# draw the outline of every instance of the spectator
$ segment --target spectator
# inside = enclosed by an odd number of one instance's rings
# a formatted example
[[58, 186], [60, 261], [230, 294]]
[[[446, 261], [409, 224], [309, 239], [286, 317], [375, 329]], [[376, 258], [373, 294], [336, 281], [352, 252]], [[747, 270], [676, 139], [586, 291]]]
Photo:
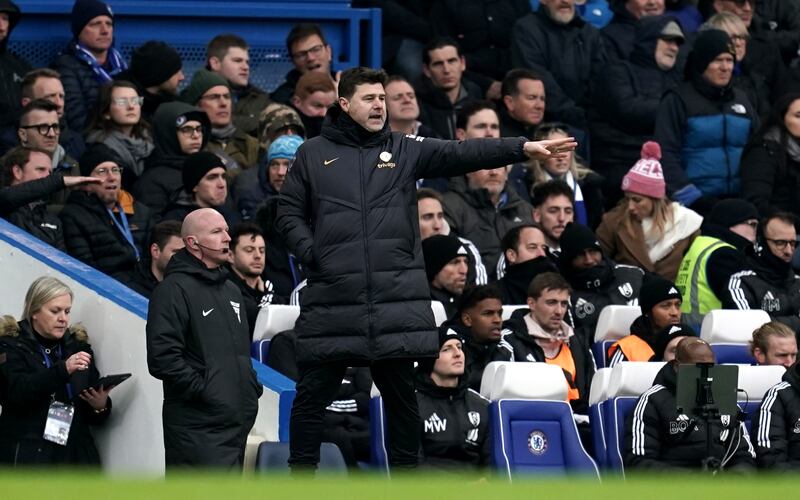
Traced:
[[[0, 419], [0, 462], [9, 466], [28, 467], [60, 465], [83, 466], [100, 466], [100, 458], [89, 428], [104, 424], [110, 415], [112, 404], [108, 396], [113, 386], [94, 388], [100, 378], [95, 357], [86, 330], [80, 325], [69, 325], [74, 296], [72, 290], [57, 278], [44, 276], [35, 280], [27, 291], [21, 321], [17, 323], [12, 316], [4, 316], [0, 336], [0, 350], [3, 362], [0, 366], [0, 403], [3, 409]], [[49, 424], [51, 410], [72, 413], [65, 437], [60, 429], [52, 431]]]
[[21, 96], [18, 82], [22, 80], [24, 75], [31, 70], [29, 63], [7, 49], [8, 43], [12, 32], [21, 18], [21, 12], [18, 6], [11, 0], [1, 0], [0, 6], [0, 125], [11, 125], [16, 121], [21, 110], [20, 100]]
[[306, 138], [304, 126], [298, 113], [292, 108], [286, 105], [273, 102], [263, 110], [259, 119], [258, 134], [260, 149], [262, 156], [267, 152], [271, 142], [281, 135], [298, 135], [303, 138]]
[[614, 13], [612, 21], [605, 27], [601, 31], [606, 52], [609, 60], [627, 60], [634, 47], [634, 40], [638, 22], [643, 18], [663, 15], [665, 11], [665, 0], [612, 0], [611, 9]]
[[183, 221], [188, 214], [199, 208], [213, 208], [224, 216], [230, 227], [240, 220], [228, 195], [228, 186], [226, 180], [227, 167], [222, 159], [214, 153], [203, 151], [188, 155], [181, 170], [183, 190], [175, 192], [162, 214], [163, 219]]
[[542, 362], [559, 366], [563, 369], [569, 387], [568, 400], [576, 413], [585, 415], [588, 410], [589, 389], [594, 372], [594, 363], [587, 344], [564, 320], [569, 307], [570, 297], [570, 287], [566, 280], [555, 272], [546, 272], [536, 276], [529, 286], [527, 302], [531, 312], [522, 317], [512, 317], [503, 324], [503, 339], [511, 346], [514, 361], [523, 362]]
[[263, 279], [272, 282], [276, 303], [288, 303], [294, 289], [305, 281], [306, 270], [297, 257], [290, 252], [275, 226], [276, 213], [279, 196], [269, 197], [258, 209], [254, 219], [261, 229], [267, 243], [265, 258], [265, 268], [262, 274]]
[[544, 233], [537, 223], [524, 224], [513, 227], [504, 235], [501, 244], [506, 264], [503, 276], [498, 280], [497, 285], [501, 294], [503, 304], [517, 305], [526, 303], [528, 289], [532, 280], [539, 274], [543, 272], [557, 272], [557, 267], [549, 255]]
[[233, 123], [238, 130], [257, 138], [257, 131], [260, 114], [270, 102], [269, 96], [261, 89], [250, 83], [250, 67], [249, 46], [245, 40], [234, 34], [223, 34], [215, 36], [209, 43], [206, 52], [207, 68], [226, 79], [232, 94], [233, 106]]
[[207, 114], [199, 109], [181, 102], [164, 103], [155, 114], [153, 125], [154, 151], [147, 160], [145, 170], [138, 180], [134, 188], [134, 194], [137, 199], [149, 207], [154, 214], [160, 214], [182, 188], [182, 173], [184, 162], [188, 156], [204, 148], [210, 136], [210, 124]]
[[441, 137], [447, 139], [456, 139], [456, 115], [466, 103], [481, 99], [483, 95], [479, 87], [463, 76], [466, 69], [466, 64], [459, 43], [450, 38], [436, 38], [427, 44], [423, 52], [423, 77], [417, 86], [416, 93], [421, 107], [421, 121], [432, 128]]
[[185, 78], [182, 68], [181, 56], [176, 50], [164, 42], [151, 40], [144, 43], [133, 51], [129, 70], [120, 73], [115, 79], [130, 81], [136, 85], [140, 96], [144, 98], [141, 111], [142, 119], [148, 123], [153, 124], [154, 116], [157, 110], [162, 104], [175, 101], [178, 95], [178, 87]]
[[390, 128], [393, 132], [399, 132], [426, 137], [439, 137], [432, 129], [419, 121], [420, 110], [415, 92], [409, 81], [400, 76], [393, 76], [388, 79], [385, 89], [388, 117]]
[[534, 71], [541, 76], [548, 95], [546, 119], [564, 122], [585, 130], [587, 124], [586, 109], [591, 101], [590, 84], [595, 81], [604, 68], [606, 57], [600, 32], [577, 15], [575, 9], [575, 0], [541, 0], [538, 10], [519, 19], [513, 26], [511, 49], [513, 66], [526, 68]]
[[86, 127], [88, 118], [97, 100], [100, 87], [111, 81], [114, 76], [127, 69], [127, 63], [120, 53], [113, 48], [114, 34], [114, 17], [110, 6], [98, 0], [76, 0], [71, 11], [71, 28], [73, 37], [61, 54], [53, 61], [52, 66], [60, 75], [65, 91], [65, 113], [67, 123], [72, 130], [81, 131]]
[[221, 76], [205, 69], [201, 69], [194, 74], [190, 83], [184, 90], [181, 95], [183, 101], [202, 110], [208, 117], [211, 127], [210, 136], [204, 150], [214, 153], [226, 160], [226, 166], [229, 178], [233, 178], [243, 170], [253, 167], [258, 163], [258, 140], [243, 131], [237, 129], [233, 122], [232, 107], [232, 94], [227, 80]]
[[729, 280], [727, 292], [721, 297], [723, 307], [727, 309], [761, 309], [767, 312], [773, 320], [783, 323], [796, 331], [800, 330], [800, 279], [792, 268], [792, 261], [797, 245], [797, 235], [794, 218], [790, 213], [778, 212], [763, 219], [758, 237], [755, 254], [746, 257], [748, 269], [733, 274]]
[[651, 361], [662, 362], [670, 362], [676, 358], [677, 345], [685, 338], [698, 336], [692, 328], [684, 324], [672, 325], [663, 329], [657, 333], [654, 348], [655, 354]]
[[69, 254], [96, 269], [126, 283], [132, 276], [150, 230], [150, 210], [121, 188], [121, 171], [118, 160], [113, 150], [102, 144], [95, 144], [88, 148], [80, 162], [81, 175], [102, 178], [102, 183], [88, 185], [85, 191], [72, 191], [60, 216], [62, 222], [66, 247]]
[[135, 273], [127, 285], [132, 289], [149, 299], [154, 289], [164, 278], [167, 266], [173, 255], [185, 246], [180, 234], [181, 224], [176, 221], [162, 221], [152, 227], [148, 240], [150, 244], [149, 249], [149, 258], [141, 258], [137, 265]]
[[655, 131], [656, 118], [661, 98], [667, 91], [677, 86], [681, 80], [681, 66], [678, 62], [680, 49], [685, 39], [681, 28], [672, 16], [646, 18], [637, 23], [633, 48], [628, 60], [612, 61], [598, 78], [595, 84], [596, 93], [605, 98], [593, 100], [590, 107], [592, 164], [593, 169], [605, 177], [604, 190], [607, 208], [611, 208], [624, 195], [620, 190], [620, 183], [628, 168], [639, 159], [642, 144], [652, 139]]
[[236, 179], [234, 194], [237, 210], [244, 220], [254, 218], [257, 207], [270, 197], [277, 196], [282, 187], [289, 169], [295, 157], [297, 149], [303, 142], [303, 138], [298, 135], [285, 135], [279, 137], [272, 142], [267, 153], [265, 162], [255, 168], [249, 169], [240, 174]]
[[166, 465], [168, 469], [183, 467], [213, 467], [241, 470], [247, 436], [254, 423], [263, 389], [251, 365], [247, 316], [243, 317], [241, 293], [235, 285], [227, 281], [227, 273], [221, 268], [228, 260], [230, 238], [224, 218], [213, 209], [202, 208], [187, 216], [182, 226], [182, 236], [187, 248], [176, 253], [166, 272], [165, 280], [155, 290], [150, 300], [146, 330], [148, 368], [151, 375], [163, 382], [165, 398], [163, 406], [163, 429]]
[[[635, 409], [626, 420], [625, 457], [625, 468], [653, 471], [676, 470], [700, 470], [704, 467], [709, 467], [713, 470], [748, 471], [755, 467], [755, 455], [745, 425], [732, 414], [727, 419], [711, 418], [708, 424], [701, 422], [692, 423], [680, 417], [676, 404], [676, 388], [678, 372], [685, 365], [699, 363], [715, 363], [714, 353], [706, 342], [696, 338], [685, 338], [678, 345], [675, 360], [665, 365], [657, 374], [653, 387], [640, 396]], [[708, 463], [708, 457], [715, 457], [714, 463]]]
[[572, 299], [574, 314], [574, 324], [576, 332], [588, 346], [593, 341], [596, 324], [602, 309], [608, 305], [637, 305], [644, 273], [639, 267], [616, 264], [605, 256], [594, 234], [588, 227], [575, 223], [569, 223], [561, 236], [561, 253], [559, 259], [560, 272], [573, 288]]
[[465, 373], [469, 388], [475, 391], [480, 391], [482, 376], [486, 366], [492, 361], [512, 361], [512, 355], [509, 347], [502, 337], [502, 312], [503, 304], [499, 291], [494, 286], [484, 285], [482, 286], [466, 286], [462, 294], [454, 321], [449, 327], [455, 331], [460, 333], [463, 339], [463, 349], [466, 360]]
[[86, 185], [93, 182], [100, 182], [100, 179], [77, 176], [65, 176], [61, 173], [52, 174], [52, 169], [49, 153], [41, 149], [18, 146], [10, 151], [0, 160], [2, 171], [0, 186], [0, 216], [48, 244], [61, 250], [65, 250], [62, 225], [58, 216], [50, 212], [46, 201], [47, 197], [68, 187]]
[[309, 72], [299, 77], [290, 101], [292, 106], [298, 113], [302, 121], [306, 138], [317, 137], [320, 133], [327, 109], [336, 101], [336, 87], [334, 82], [327, 74], [319, 72]]
[[669, 200], [666, 196], [666, 188], [660, 162], [660, 146], [650, 140], [642, 146], [642, 156], [623, 179], [621, 185], [625, 196], [615, 208], [603, 216], [603, 221], [596, 231], [603, 252], [616, 262], [639, 267], [670, 280], [675, 280], [681, 259], [700, 231], [702, 218], [693, 211]]
[[422, 240], [422, 248], [425, 260], [425, 268], [430, 288], [431, 299], [443, 303], [448, 319], [455, 316], [457, 304], [467, 282], [468, 260], [468, 253], [464, 244], [460, 242], [458, 238], [450, 235], [435, 235]]
[[539, 224], [545, 236], [545, 241], [548, 248], [556, 257], [561, 253], [560, 238], [567, 224], [574, 220], [574, 209], [573, 192], [569, 186], [562, 181], [553, 180], [534, 186], [532, 192], [533, 218], [535, 222]]
[[784, 323], [776, 321], [771, 321], [754, 330], [750, 346], [750, 352], [759, 365], [782, 365], [788, 370], [795, 364], [798, 352], [796, 335], [794, 330], [789, 327]]
[[675, 282], [684, 298], [681, 309], [688, 324], [697, 329], [701, 324], [704, 315], [711, 310], [723, 308], [721, 300], [728, 292], [728, 285], [733, 275], [747, 269], [745, 255], [752, 255], [758, 227], [758, 212], [751, 203], [737, 199], [719, 201], [713, 208], [701, 226], [701, 234], [695, 238], [680, 264]]
[[142, 105], [145, 99], [139, 94], [135, 84], [122, 80], [117, 80], [101, 88], [96, 107], [89, 123], [87, 140], [91, 143], [103, 143], [115, 152], [121, 163], [123, 170], [123, 188], [130, 191], [145, 169], [145, 161], [153, 151], [154, 146], [149, 124], [142, 119]]
[[63, 147], [59, 143], [60, 129], [57, 106], [44, 98], [31, 101], [24, 106], [20, 119], [19, 127], [17, 131], [20, 144], [25, 147], [42, 149], [49, 152], [53, 171], [63, 171], [69, 174], [76, 174], [78, 169], [78, 162], [68, 155]]
[[659, 105], [656, 123], [655, 137], [662, 149], [662, 162], [664, 174], [671, 197], [683, 205], [691, 207], [702, 214], [708, 211], [715, 198], [735, 196], [740, 194], [739, 165], [741, 153], [756, 122], [756, 114], [746, 96], [731, 83], [736, 54], [726, 32], [715, 30], [699, 32], [686, 67], [687, 80], [676, 89], [667, 92]]
[[499, 111], [501, 137], [515, 137], [520, 136], [533, 137], [534, 130], [544, 119], [546, 102], [544, 84], [541, 77], [531, 70], [517, 68], [508, 72], [503, 79], [501, 88], [502, 104]]
[[751, 139], [742, 157], [741, 175], [742, 197], [753, 203], [763, 216], [776, 211], [787, 211], [800, 217], [800, 207], [797, 203], [800, 193], [800, 93], [790, 93], [780, 98], [774, 105], [769, 117]]
[[418, 401], [421, 429], [420, 465], [424, 468], [446, 470], [483, 467], [488, 464], [490, 450], [488, 406], [489, 402], [468, 386], [469, 375], [465, 371], [466, 363], [462, 337], [450, 327], [442, 325], [439, 329], [439, 351], [437, 359], [427, 358], [421, 361], [415, 372], [416, 397]]
[[295, 93], [295, 88], [301, 76], [309, 72], [315, 71], [330, 76], [333, 81], [335, 77], [331, 67], [333, 56], [332, 47], [327, 42], [320, 26], [312, 23], [302, 23], [293, 26], [286, 38], [286, 46], [294, 68], [287, 73], [285, 80], [270, 96], [272, 100], [282, 104], [290, 104], [291, 98]]

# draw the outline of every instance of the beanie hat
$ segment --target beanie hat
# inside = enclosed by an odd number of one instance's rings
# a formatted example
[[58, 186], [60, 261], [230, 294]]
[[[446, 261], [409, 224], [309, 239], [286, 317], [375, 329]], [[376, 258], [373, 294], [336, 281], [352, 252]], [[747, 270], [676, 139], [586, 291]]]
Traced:
[[201, 69], [194, 74], [189, 85], [184, 90], [181, 94], [181, 100], [195, 106], [202, 96], [210, 89], [217, 86], [224, 86], [230, 88], [228, 81], [220, 75], [205, 69]]
[[157, 86], [165, 82], [182, 69], [182, 63], [181, 58], [177, 51], [164, 42], [150, 40], [137, 48], [132, 52], [129, 71], [133, 78], [145, 88]]
[[735, 61], [735, 51], [730, 38], [726, 32], [716, 29], [711, 29], [699, 33], [696, 38], [689, 57], [689, 64], [692, 71], [696, 74], [702, 74], [713, 60], [721, 54], [726, 53], [733, 55]]
[[120, 166], [121, 160], [115, 151], [102, 143], [94, 143], [89, 146], [80, 158], [79, 167], [81, 176], [90, 176], [92, 171], [99, 165], [105, 162], [111, 161]]
[[298, 147], [304, 142], [302, 137], [295, 135], [284, 135], [275, 139], [269, 147], [267, 157], [267, 166], [274, 159], [281, 159], [294, 160]]
[[724, 228], [729, 228], [740, 223], [754, 219], [758, 220], [759, 216], [757, 208], [750, 202], [740, 199], [731, 198], [719, 201], [713, 207], [707, 218], [708, 222]]
[[676, 298], [682, 300], [682, 294], [673, 282], [655, 274], [647, 274], [644, 278], [639, 294], [639, 304], [643, 315], [650, 316], [652, 309], [660, 302]]
[[457, 237], [449, 235], [434, 235], [422, 241], [422, 246], [424, 257], [427, 278], [430, 283], [446, 264], [460, 255], [467, 256], [468, 253], [463, 243]]
[[592, 248], [602, 252], [600, 245], [594, 233], [586, 226], [576, 223], [569, 223], [565, 228], [559, 241], [561, 248], [561, 253], [559, 259], [562, 264], [569, 267], [573, 259], [582, 253], [584, 250]]
[[109, 5], [98, 0], [76, 0], [71, 13], [71, 28], [73, 36], [77, 38], [85, 26], [94, 18], [100, 16], [107, 16], [113, 19], [113, 13]]
[[222, 159], [213, 153], [201, 151], [190, 155], [184, 160], [182, 175], [184, 189], [187, 193], [191, 193], [203, 177], [211, 170], [215, 168], [227, 168]]
[[297, 111], [290, 107], [283, 104], [273, 102], [266, 106], [259, 116], [259, 138], [263, 146], [266, 148], [272, 139], [281, 129], [291, 126], [295, 127], [300, 134], [305, 136], [305, 128]]
[[657, 199], [663, 199], [666, 195], [666, 189], [665, 182], [661, 165], [659, 161], [661, 157], [661, 149], [659, 144], [653, 141], [649, 141], [643, 144], [641, 151], [641, 157], [623, 178], [621, 186], [623, 191], [646, 196]]
[[670, 325], [656, 333], [653, 349], [655, 353], [651, 361], [663, 361], [664, 352], [668, 344], [674, 339], [680, 337], [695, 337], [698, 335], [690, 326], [682, 324]]
[[[469, 336], [468, 330], [464, 327], [458, 324], [449, 323], [445, 323], [438, 328], [438, 344], [437, 353], [439, 352], [444, 344], [450, 340], [455, 339], [460, 340], [463, 344]], [[433, 370], [437, 358], [424, 358], [418, 360], [418, 370], [425, 375], [430, 374]]]

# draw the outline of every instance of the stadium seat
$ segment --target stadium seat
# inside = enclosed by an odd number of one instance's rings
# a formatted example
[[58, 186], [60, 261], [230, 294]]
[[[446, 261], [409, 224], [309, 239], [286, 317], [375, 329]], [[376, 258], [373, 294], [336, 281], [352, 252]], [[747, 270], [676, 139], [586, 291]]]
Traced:
[[[264, 473], [288, 473], [289, 443], [264, 441], [259, 445], [256, 460], [256, 471]], [[324, 442], [320, 448], [320, 461], [318, 467], [320, 472], [343, 474], [347, 474], [347, 466], [340, 450], [335, 444]]]
[[264, 339], [270, 339], [279, 332], [293, 329], [300, 312], [299, 306], [272, 304], [268, 306], [261, 308], [257, 317], [253, 337], [254, 342]]
[[779, 365], [763, 366], [740, 365], [738, 375], [738, 384], [737, 386], [739, 391], [737, 399], [740, 407], [745, 414], [745, 422], [746, 426], [750, 431], [752, 423], [752, 417], [758, 410], [765, 394], [770, 388], [781, 381], [783, 376], [786, 372], [785, 368]]
[[434, 316], [435, 323], [437, 327], [444, 323], [448, 318], [443, 304], [439, 301], [431, 301], [431, 308], [433, 312]]
[[377, 469], [389, 473], [389, 464], [387, 447], [386, 424], [385, 413], [383, 405], [383, 401], [380, 395], [373, 395], [370, 400], [369, 413], [370, 411], [370, 439], [371, 465]]
[[600, 313], [595, 330], [594, 344], [592, 346], [592, 353], [595, 359], [596, 367], [601, 368], [606, 367], [607, 350], [613, 343], [630, 334], [630, 326], [641, 314], [641, 309], [637, 306], [631, 306], [611, 305], [603, 308]]
[[[538, 399], [562, 401], [567, 401], [568, 386], [561, 367], [544, 363], [514, 362], [492, 362], [487, 366], [482, 379], [481, 390], [482, 396], [492, 401], [503, 399]], [[490, 386], [484, 392], [484, 384]], [[486, 370], [491, 371], [487, 378]]]
[[589, 402], [589, 415], [593, 446], [593, 456], [601, 468], [606, 467], [607, 457], [607, 448], [604, 425], [605, 420], [604, 415], [608, 387], [612, 370], [611, 368], [600, 368], [593, 377], [590, 389]]
[[529, 309], [529, 306], [526, 304], [521, 304], [519, 305], [503, 305], [502, 319], [505, 321], [511, 318], [513, 313], [518, 310], [523, 309]]
[[264, 364], [267, 364], [270, 343], [272, 339], [263, 339], [256, 341], [252, 342], [251, 347], [251, 357], [255, 359]]
[[768, 313], [762, 310], [757, 310], [714, 310], [704, 316], [700, 333], [700, 337], [711, 345], [716, 357], [717, 363], [723, 364], [728, 363], [740, 363], [748, 364], [756, 363], [749, 351], [748, 343], [752, 338], [752, 331], [771, 320]]

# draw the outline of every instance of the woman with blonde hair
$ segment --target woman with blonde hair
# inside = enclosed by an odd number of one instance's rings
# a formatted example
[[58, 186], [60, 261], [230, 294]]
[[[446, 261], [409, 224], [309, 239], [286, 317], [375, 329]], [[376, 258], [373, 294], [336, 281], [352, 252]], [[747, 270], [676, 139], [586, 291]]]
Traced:
[[88, 426], [103, 424], [110, 415], [111, 401], [108, 394], [112, 386], [95, 389], [99, 375], [86, 331], [77, 325], [69, 326], [73, 292], [67, 285], [54, 277], [40, 277], [33, 282], [27, 292], [21, 321], [17, 322], [12, 316], [4, 316], [0, 322], [0, 406], [0, 463], [23, 466], [54, 464], [87, 465], [99, 464], [100, 459]]
[[683, 255], [699, 232], [702, 217], [693, 211], [669, 200], [666, 195], [666, 187], [660, 162], [661, 152], [659, 144], [649, 140], [642, 147], [641, 158], [623, 178], [622, 187], [625, 196], [616, 207], [604, 215], [596, 234], [604, 253], [616, 263], [634, 265], [674, 281]]

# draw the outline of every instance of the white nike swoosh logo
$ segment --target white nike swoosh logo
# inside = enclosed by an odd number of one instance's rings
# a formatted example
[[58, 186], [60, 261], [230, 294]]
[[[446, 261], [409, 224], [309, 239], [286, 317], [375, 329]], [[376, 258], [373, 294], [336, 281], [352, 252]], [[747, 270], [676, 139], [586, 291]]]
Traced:
[[337, 157], [335, 158], [330, 160], [326, 160], [324, 161], [324, 165], [326, 166], [330, 164], [339, 159], [339, 157]]
[[202, 313], [205, 318], [207, 316], [215, 309], [213, 308], [207, 311], [203, 310]]

